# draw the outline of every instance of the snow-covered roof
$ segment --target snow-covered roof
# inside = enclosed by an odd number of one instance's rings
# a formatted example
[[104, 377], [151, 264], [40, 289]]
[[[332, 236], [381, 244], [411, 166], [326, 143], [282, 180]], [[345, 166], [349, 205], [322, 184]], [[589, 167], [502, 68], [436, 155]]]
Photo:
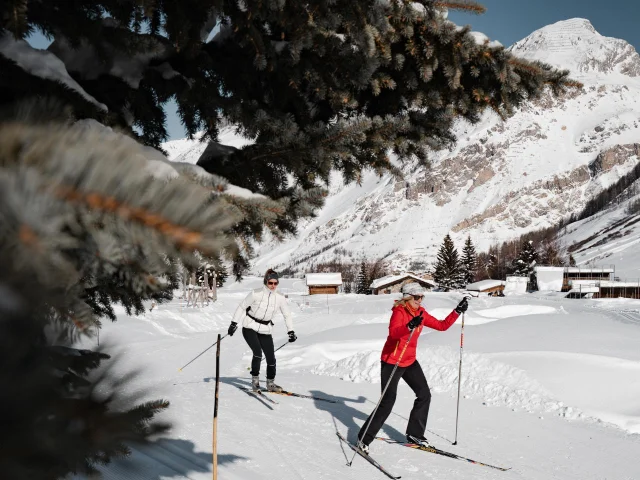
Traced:
[[568, 274], [569, 273], [614, 273], [614, 269], [612, 268], [594, 268], [572, 267], [565, 267]]
[[342, 285], [341, 273], [308, 273], [305, 275], [306, 279], [306, 286], [338, 286]]
[[505, 285], [505, 282], [500, 280], [487, 279], [483, 280], [466, 285], [466, 290], [473, 291], [481, 291], [492, 288]]
[[540, 266], [536, 265], [533, 270], [540, 271], [557, 271], [564, 272], [565, 268], [566, 267], [560, 266]]
[[537, 271], [560, 271], [568, 273], [614, 273], [614, 268], [593, 268], [575, 267], [553, 266], [536, 266], [533, 268]]
[[370, 289], [375, 289], [380, 288], [387, 285], [393, 284], [408, 278], [411, 278], [421, 282], [427, 283], [433, 286], [436, 286], [435, 282], [429, 279], [425, 279], [409, 273], [403, 273], [405, 274], [394, 275], [390, 275], [376, 279], [370, 284]]

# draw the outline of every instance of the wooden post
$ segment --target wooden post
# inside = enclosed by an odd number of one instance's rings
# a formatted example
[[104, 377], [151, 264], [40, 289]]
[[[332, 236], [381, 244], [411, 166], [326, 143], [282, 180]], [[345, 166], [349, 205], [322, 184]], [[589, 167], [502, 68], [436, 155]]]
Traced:
[[217, 475], [217, 418], [218, 410], [219, 388], [220, 366], [220, 352], [221, 336], [222, 335], [218, 334], [216, 356], [216, 372], [215, 395], [213, 423], [213, 480], [217, 480], [218, 476]]

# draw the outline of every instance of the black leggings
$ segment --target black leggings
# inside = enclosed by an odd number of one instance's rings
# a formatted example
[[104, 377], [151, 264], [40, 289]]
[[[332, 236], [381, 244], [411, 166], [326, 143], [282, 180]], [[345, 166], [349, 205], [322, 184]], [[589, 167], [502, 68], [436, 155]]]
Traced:
[[273, 337], [269, 334], [258, 334], [255, 330], [247, 328], [243, 328], [242, 333], [245, 340], [253, 352], [253, 356], [251, 364], [251, 376], [258, 376], [260, 371], [260, 366], [263, 352], [267, 362], [267, 379], [274, 379], [276, 375], [276, 360], [274, 350]]
[[[418, 437], [422, 437], [425, 433], [431, 398], [431, 393], [422, 369], [417, 360], [407, 367], [398, 367], [380, 404], [373, 418], [369, 417], [360, 430], [358, 436], [365, 444], [369, 445], [375, 437], [391, 412], [396, 398], [398, 384], [401, 378], [406, 382], [417, 396], [409, 417], [406, 434]], [[389, 380], [395, 364], [389, 364], [381, 361], [381, 390], [383, 390]], [[367, 429], [370, 418], [372, 422]], [[366, 436], [362, 438], [366, 428]]]

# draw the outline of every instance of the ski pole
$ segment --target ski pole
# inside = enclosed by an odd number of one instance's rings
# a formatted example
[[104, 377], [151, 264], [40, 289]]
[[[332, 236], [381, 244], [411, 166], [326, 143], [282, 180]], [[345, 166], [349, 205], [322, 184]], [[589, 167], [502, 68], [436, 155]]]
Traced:
[[219, 333], [218, 335], [216, 355], [216, 373], [215, 394], [214, 409], [212, 437], [213, 446], [213, 465], [212, 469], [213, 473], [213, 480], [217, 480], [218, 474], [217, 439], [217, 419], [218, 415], [219, 393], [220, 365], [220, 343], [221, 338]]
[[[217, 341], [207, 348], [181, 368], [179, 368], [179, 371], [181, 371], [193, 362], [207, 351], [213, 347], [217, 344], [218, 344], [218, 341]], [[220, 338], [220, 341], [229, 335], [228, 333]]]
[[[389, 386], [397, 369], [400, 362], [407, 348], [416, 329], [412, 329], [408, 339], [404, 346], [396, 363], [384, 388], [377, 404], [374, 410], [370, 416], [368, 421], [364, 432], [361, 438], [363, 439], [366, 435], [376, 412]], [[350, 462], [347, 463], [348, 466], [351, 466], [353, 462], [356, 455], [355, 451], [354, 454]]]
[[460, 351], [459, 369], [458, 388], [457, 401], [456, 422], [455, 435], [455, 439], [452, 445], [457, 445], [458, 422], [459, 408], [461, 381], [462, 356], [463, 350], [463, 333], [464, 327], [465, 313], [463, 313], [462, 316], [461, 330]]
[[291, 342], [288, 341], [282, 345], [275, 350], [274, 349], [274, 353], [276, 352]]
[[[276, 349], [274, 350], [274, 354], [279, 350], [285, 346], [289, 343], [291, 343], [287, 341], [287, 342], [282, 345]], [[251, 370], [251, 366], [249, 366], [248, 368], [247, 366], [247, 370]]]

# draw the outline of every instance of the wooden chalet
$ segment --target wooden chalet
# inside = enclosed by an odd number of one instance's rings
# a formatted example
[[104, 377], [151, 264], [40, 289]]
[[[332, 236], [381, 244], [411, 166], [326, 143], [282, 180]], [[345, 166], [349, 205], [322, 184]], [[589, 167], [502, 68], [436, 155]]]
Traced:
[[321, 294], [335, 294], [339, 293], [340, 288], [342, 285], [342, 280], [341, 273], [307, 273], [305, 276], [306, 284], [310, 295]]
[[493, 296], [502, 296], [505, 288], [505, 281], [489, 279], [479, 281], [466, 285], [466, 290], [472, 292], [484, 293]]
[[435, 282], [431, 279], [420, 277], [410, 273], [402, 273], [404, 274], [391, 275], [379, 278], [373, 281], [369, 287], [374, 295], [384, 294], [399, 293], [403, 285], [412, 282], [417, 282], [424, 288], [429, 291], [437, 286]]

